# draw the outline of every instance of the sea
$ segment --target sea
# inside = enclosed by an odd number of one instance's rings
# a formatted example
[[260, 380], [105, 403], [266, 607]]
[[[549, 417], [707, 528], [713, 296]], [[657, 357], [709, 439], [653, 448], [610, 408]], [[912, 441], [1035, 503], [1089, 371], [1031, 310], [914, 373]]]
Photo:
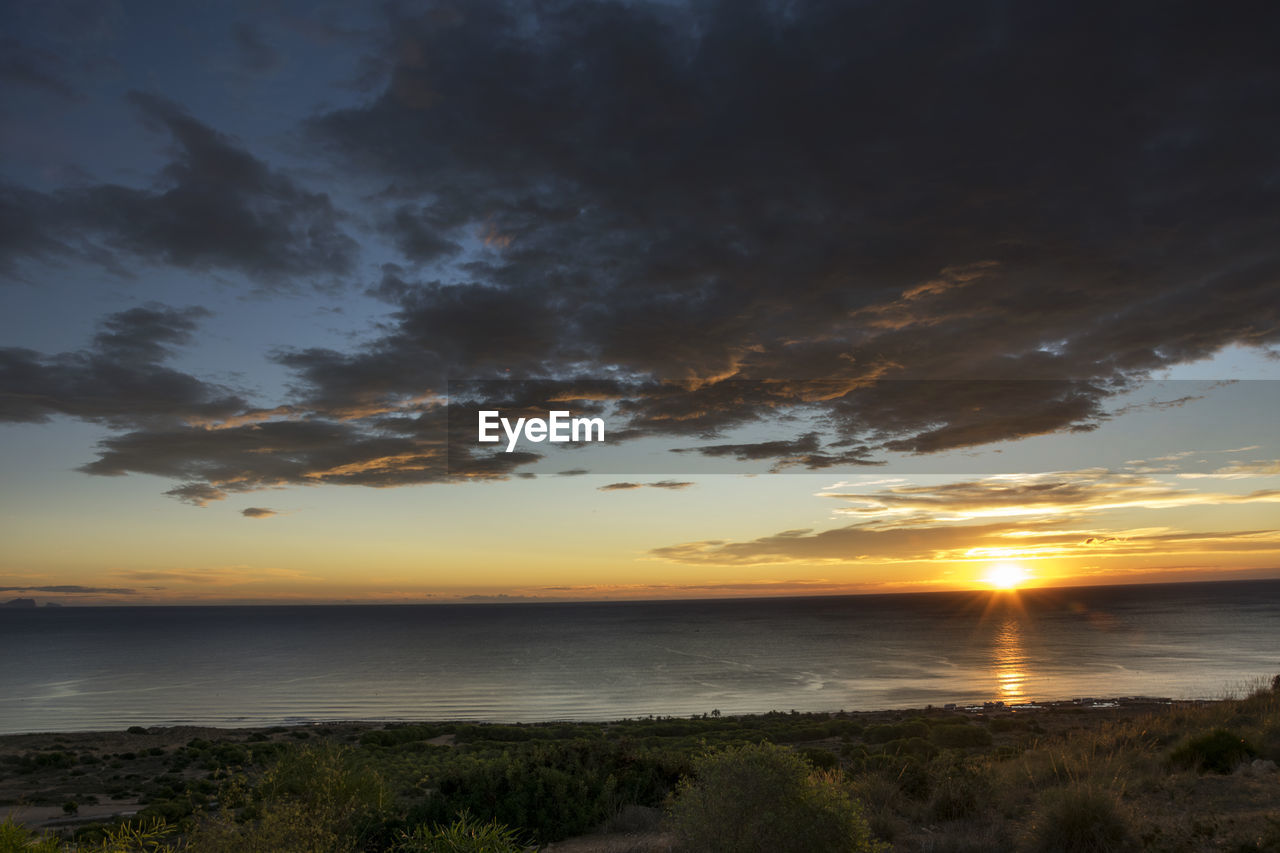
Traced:
[[344, 720], [525, 722], [802, 711], [872, 710], [1000, 702], [1008, 704], [1139, 696], [1180, 699], [1217, 699], [1249, 692], [1280, 674], [1280, 580], [996, 591], [767, 599], [390, 605], [74, 607], [0, 610], [0, 733], [121, 729], [133, 725], [202, 725], [236, 727]]

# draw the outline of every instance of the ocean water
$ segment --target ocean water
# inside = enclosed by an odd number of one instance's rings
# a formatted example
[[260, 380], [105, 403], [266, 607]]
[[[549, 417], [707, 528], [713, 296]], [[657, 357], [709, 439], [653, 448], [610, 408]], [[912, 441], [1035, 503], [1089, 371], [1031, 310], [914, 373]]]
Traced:
[[988, 593], [961, 593], [706, 601], [510, 604], [59, 608], [0, 611], [0, 732], [118, 729], [131, 725], [188, 724], [238, 726], [330, 720], [603, 720], [652, 715], [884, 709], [996, 700], [1014, 702], [1141, 695], [1177, 698], [1216, 698], [1243, 691], [1280, 672], [1280, 580]]

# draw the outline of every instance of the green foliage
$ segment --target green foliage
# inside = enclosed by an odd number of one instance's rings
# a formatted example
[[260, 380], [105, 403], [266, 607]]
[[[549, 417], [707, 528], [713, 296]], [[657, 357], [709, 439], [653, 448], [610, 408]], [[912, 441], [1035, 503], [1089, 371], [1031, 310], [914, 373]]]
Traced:
[[836, 775], [812, 771], [801, 757], [782, 747], [763, 743], [732, 748], [705, 756], [697, 764], [695, 777], [682, 782], [670, 813], [673, 828], [687, 849], [708, 853], [808, 853], [812, 851], [879, 851], [858, 805]]
[[394, 849], [395, 853], [521, 853], [525, 848], [518, 842], [516, 832], [495, 821], [483, 823], [463, 814], [455, 821], [445, 826], [420, 826], [410, 833], [404, 833]]
[[932, 819], [936, 821], [962, 820], [972, 818], [982, 813], [991, 799], [992, 785], [990, 777], [985, 770], [967, 761], [954, 760], [934, 768], [934, 784], [929, 808]]
[[247, 796], [239, 796], [236, 790], [226, 792], [229, 802], [245, 802], [239, 817], [227, 811], [204, 822], [194, 833], [192, 847], [204, 851], [234, 851], [270, 853], [338, 853], [360, 848], [362, 838], [372, 825], [379, 823], [390, 798], [380, 776], [359, 762], [350, 750], [329, 745], [300, 748], [287, 754], [264, 776], [259, 786]]
[[935, 756], [938, 752], [938, 747], [921, 737], [910, 737], [908, 738], [894, 740], [884, 744], [883, 751], [887, 754], [912, 756], [926, 760]]
[[366, 732], [359, 737], [360, 745], [384, 747], [391, 747], [413, 742], [428, 740], [448, 731], [440, 727], [420, 725], [405, 725], [383, 730]]
[[89, 850], [102, 853], [158, 853], [175, 849], [172, 838], [176, 828], [160, 819], [132, 822], [127, 822], [106, 831], [105, 837], [98, 846]]
[[1258, 753], [1256, 748], [1243, 738], [1225, 729], [1219, 728], [1186, 743], [1171, 754], [1170, 759], [1175, 766], [1209, 772], [1228, 774], [1241, 762], [1255, 757]]
[[1137, 847], [1127, 821], [1120, 810], [1115, 797], [1107, 791], [1086, 787], [1076, 787], [1052, 793], [1035, 822], [1033, 837], [1033, 849], [1039, 853], [1116, 853]]
[[992, 735], [986, 730], [977, 726], [967, 725], [946, 725], [934, 727], [930, 733], [930, 740], [939, 747], [950, 748], [989, 747], [992, 743]]
[[56, 751], [49, 752], [30, 752], [20, 756], [6, 756], [6, 762], [14, 765], [18, 772], [26, 774], [49, 769], [68, 769], [76, 765], [78, 757], [70, 752]]
[[799, 750], [799, 754], [815, 768], [822, 770], [833, 770], [838, 769], [840, 765], [839, 758], [829, 750], [816, 748], [808, 748]]
[[925, 738], [929, 736], [930, 727], [922, 720], [914, 719], [899, 723], [874, 725], [865, 730], [864, 737], [868, 743], [881, 744], [896, 740], [902, 740], [912, 738]]
[[614, 815], [625, 804], [657, 805], [687, 768], [687, 760], [682, 753], [659, 753], [627, 743], [592, 740], [546, 741], [541, 739], [512, 745], [499, 752], [473, 754], [450, 752], [421, 777], [419, 786], [429, 791], [426, 800], [409, 811], [410, 823], [441, 824], [464, 812], [525, 830], [541, 842], [552, 841], [588, 831]]
[[54, 836], [36, 834], [13, 820], [12, 816], [7, 816], [0, 824], [0, 853], [59, 853], [63, 847]]

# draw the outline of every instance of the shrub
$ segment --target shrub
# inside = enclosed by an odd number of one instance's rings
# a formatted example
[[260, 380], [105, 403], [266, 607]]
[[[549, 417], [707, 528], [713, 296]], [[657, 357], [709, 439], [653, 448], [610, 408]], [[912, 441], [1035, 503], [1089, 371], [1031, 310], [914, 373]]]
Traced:
[[[389, 798], [380, 776], [359, 764], [349, 750], [327, 747], [303, 748], [286, 754], [264, 777], [240, 819], [226, 811], [202, 824], [192, 841], [191, 848], [203, 851], [234, 851], [238, 853], [284, 853], [290, 851], [313, 853], [339, 853], [361, 848], [360, 838], [370, 825], [378, 821]], [[243, 799], [239, 792], [225, 791], [227, 801]]]
[[986, 730], [977, 726], [965, 725], [948, 725], [933, 728], [930, 734], [931, 741], [939, 747], [948, 748], [985, 747], [992, 745], [992, 735]]
[[883, 752], [887, 754], [905, 756], [910, 756], [926, 760], [933, 758], [938, 754], [938, 747], [921, 737], [911, 737], [891, 741], [883, 745]]
[[835, 754], [828, 750], [817, 748], [806, 748], [800, 750], [800, 755], [816, 769], [825, 770], [834, 770], [839, 768], [839, 759]]
[[1136, 848], [1136, 843], [1113, 795], [1108, 792], [1084, 787], [1079, 787], [1056, 792], [1046, 803], [1035, 823], [1032, 848], [1039, 853], [1113, 853]]
[[589, 831], [614, 815], [625, 804], [659, 805], [690, 765], [684, 754], [652, 752], [623, 742], [553, 741], [537, 739], [500, 749], [449, 754], [430, 773], [431, 796], [410, 807], [407, 817], [411, 826], [446, 824], [462, 812], [522, 829], [538, 842], [551, 842]]
[[992, 785], [986, 773], [963, 761], [956, 762], [935, 770], [936, 779], [929, 807], [931, 818], [938, 821], [969, 819], [979, 815], [991, 800]]
[[38, 835], [13, 820], [12, 816], [7, 816], [0, 824], [0, 851], [7, 853], [11, 851], [22, 851], [22, 853], [58, 853], [63, 847], [56, 837], [49, 835]]
[[760, 743], [705, 756], [697, 763], [694, 778], [683, 780], [671, 809], [672, 826], [686, 848], [704, 853], [808, 853], [813, 850], [834, 853], [878, 850], [859, 806], [840, 783], [836, 775], [812, 771], [801, 757], [782, 747]]
[[924, 721], [914, 719], [902, 723], [873, 725], [865, 730], [864, 736], [866, 741], [873, 744], [916, 737], [921, 738], [929, 737], [929, 727]]
[[1209, 772], [1228, 774], [1241, 762], [1255, 757], [1258, 753], [1254, 746], [1239, 736], [1220, 728], [1192, 740], [1180, 747], [1171, 754], [1170, 758], [1175, 766]]
[[482, 823], [464, 814], [449, 825], [432, 827], [420, 826], [410, 833], [405, 833], [394, 849], [397, 853], [520, 853], [525, 848], [518, 843], [516, 833], [507, 827], [495, 821]]
[[990, 730], [999, 733], [1028, 730], [1030, 727], [1027, 721], [1010, 716], [1004, 716], [1002, 717], [993, 717], [989, 722]]

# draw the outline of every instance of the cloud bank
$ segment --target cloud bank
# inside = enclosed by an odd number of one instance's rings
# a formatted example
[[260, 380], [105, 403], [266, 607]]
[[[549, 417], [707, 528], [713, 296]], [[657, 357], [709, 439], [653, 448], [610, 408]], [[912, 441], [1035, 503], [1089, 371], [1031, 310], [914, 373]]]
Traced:
[[[0, 194], [5, 269], [28, 282], [38, 265], [75, 260], [126, 274], [140, 265], [236, 273], [256, 288], [287, 290], [306, 283], [368, 291], [388, 309], [376, 335], [345, 348], [289, 345], [270, 356], [294, 377], [291, 396], [261, 404], [163, 365], [169, 350], [195, 333], [198, 310], [151, 306], [110, 316], [89, 347], [61, 354], [9, 348], [0, 355], [0, 417], [27, 422], [62, 414], [109, 426], [89, 474], [154, 473], [176, 482], [169, 495], [196, 504], [275, 485], [343, 484], [375, 487], [506, 478], [537, 455], [473, 453], [443, 403], [450, 378], [607, 383], [624, 421], [616, 440], [650, 437], [702, 455], [816, 469], [879, 463], [892, 453], [940, 453], [1012, 439], [1097, 428], [1110, 397], [1160, 368], [1206, 357], [1229, 345], [1280, 345], [1280, 268], [1276, 44], [1280, 9], [1232, 3], [1209, 16], [1165, 3], [896, 3], [505, 3], [484, 0], [412, 13], [392, 5], [364, 65], [384, 75], [362, 104], [318, 111], [295, 130], [300, 154], [327, 167], [299, 178], [199, 119], [187, 106], [148, 92], [128, 95], [129, 109], [171, 144], [171, 155], [144, 187], [93, 181], [51, 190], [8, 184]], [[237, 24], [234, 39], [244, 69], [268, 75], [283, 59], [255, 28]], [[61, 99], [70, 95], [35, 54], [14, 55], [7, 77]], [[749, 442], [723, 439], [731, 430], [804, 416], [792, 437]], [[549, 407], [533, 386], [519, 404]]]

